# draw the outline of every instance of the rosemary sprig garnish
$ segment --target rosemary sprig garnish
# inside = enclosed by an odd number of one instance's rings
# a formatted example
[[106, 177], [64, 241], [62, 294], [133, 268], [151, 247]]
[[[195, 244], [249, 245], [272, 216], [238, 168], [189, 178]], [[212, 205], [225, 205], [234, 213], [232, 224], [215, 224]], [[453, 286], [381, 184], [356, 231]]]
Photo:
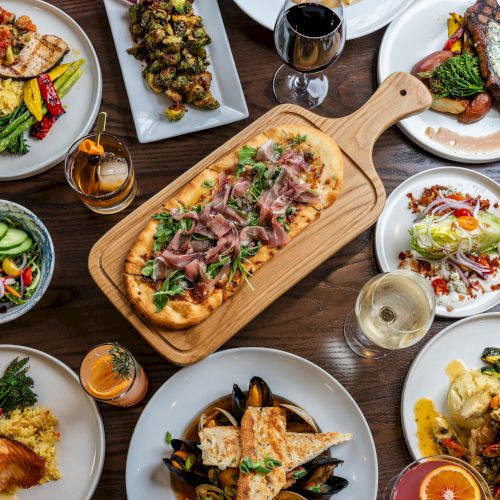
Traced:
[[109, 349], [109, 353], [111, 357], [112, 361], [112, 369], [115, 374], [115, 380], [120, 378], [124, 380], [130, 378], [134, 365], [132, 356], [126, 351], [117, 343], [112, 343]]

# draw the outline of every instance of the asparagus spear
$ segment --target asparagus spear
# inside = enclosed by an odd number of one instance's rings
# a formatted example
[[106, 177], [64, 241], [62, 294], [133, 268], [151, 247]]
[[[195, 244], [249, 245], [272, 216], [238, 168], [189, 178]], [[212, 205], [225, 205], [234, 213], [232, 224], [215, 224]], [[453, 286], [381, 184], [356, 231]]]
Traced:
[[[22, 134], [26, 131], [37, 122], [36, 118], [32, 117], [20, 124], [8, 135], [0, 140], [0, 152], [4, 151], [12, 140]], [[76, 82], [80, 78], [83, 73], [83, 69], [77, 68], [77, 70], [62, 84], [58, 90], [58, 93], [61, 98], [68, 93], [68, 92]], [[47, 114], [46, 106], [42, 108], [43, 115]]]
[[[64, 73], [54, 82], [54, 86], [60, 95], [60, 90], [65, 83], [70, 79], [85, 61], [84, 59], [79, 59], [73, 63], [68, 70]], [[21, 125], [32, 118], [32, 114], [27, 110], [19, 116], [10, 124], [0, 132], [0, 140], [6, 137], [14, 131]], [[48, 112], [44, 106], [43, 111], [44, 115]], [[19, 106], [24, 106], [24, 109], [26, 109], [24, 103]]]

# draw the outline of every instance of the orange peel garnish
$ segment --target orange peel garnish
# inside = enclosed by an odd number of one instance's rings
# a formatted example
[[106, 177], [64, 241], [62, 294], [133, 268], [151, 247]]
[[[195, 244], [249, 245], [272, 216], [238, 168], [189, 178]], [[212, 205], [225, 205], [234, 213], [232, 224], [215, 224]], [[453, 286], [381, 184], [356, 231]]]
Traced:
[[89, 139], [85, 139], [79, 146], [79, 150], [89, 155], [93, 155], [102, 156], [104, 155], [104, 150], [103, 146], [99, 144], [100, 145], [97, 144], [93, 141]]

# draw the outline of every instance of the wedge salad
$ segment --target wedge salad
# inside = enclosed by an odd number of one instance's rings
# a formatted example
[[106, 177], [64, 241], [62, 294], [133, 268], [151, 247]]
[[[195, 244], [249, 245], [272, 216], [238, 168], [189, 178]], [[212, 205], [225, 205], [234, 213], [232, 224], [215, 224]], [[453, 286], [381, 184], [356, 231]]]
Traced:
[[29, 299], [39, 285], [40, 279], [42, 254], [31, 236], [24, 230], [18, 227], [11, 221], [6, 219], [0, 222], [0, 311], [6, 307], [23, 304]]
[[500, 235], [500, 218], [494, 213], [499, 207], [498, 201], [493, 202], [478, 195], [473, 196], [450, 186], [434, 185], [425, 189], [419, 199], [411, 193], [407, 195], [410, 201], [408, 207], [416, 216], [409, 231], [412, 241], [410, 250], [403, 250], [399, 255], [400, 262], [399, 267], [416, 271], [430, 281], [440, 304], [444, 305], [450, 311], [484, 293], [500, 290], [500, 261], [499, 257]]

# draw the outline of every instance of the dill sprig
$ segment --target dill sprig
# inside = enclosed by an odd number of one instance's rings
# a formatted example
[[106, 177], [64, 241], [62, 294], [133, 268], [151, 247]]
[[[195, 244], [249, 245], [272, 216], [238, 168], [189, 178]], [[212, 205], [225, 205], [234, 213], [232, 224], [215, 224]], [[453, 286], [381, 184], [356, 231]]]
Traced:
[[112, 343], [109, 349], [109, 353], [111, 357], [112, 361], [112, 369], [115, 374], [115, 379], [120, 378], [124, 380], [130, 378], [134, 367], [133, 359], [131, 355], [126, 351], [117, 343]]

